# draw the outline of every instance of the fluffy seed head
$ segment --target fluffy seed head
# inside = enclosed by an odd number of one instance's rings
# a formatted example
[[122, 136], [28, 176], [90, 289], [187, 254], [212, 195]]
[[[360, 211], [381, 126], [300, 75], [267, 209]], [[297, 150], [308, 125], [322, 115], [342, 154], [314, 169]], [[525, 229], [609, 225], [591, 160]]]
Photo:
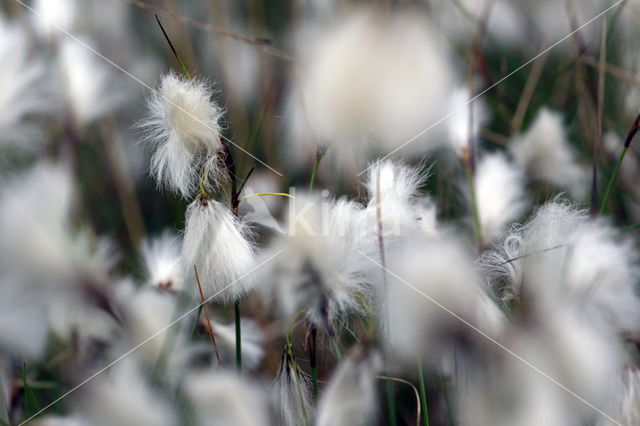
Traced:
[[148, 285], [162, 289], [180, 291], [183, 287], [183, 273], [181, 261], [181, 241], [171, 231], [166, 231], [158, 237], [144, 241], [141, 248], [141, 252]]
[[212, 99], [211, 84], [203, 80], [189, 79], [170, 73], [163, 77], [159, 89], [153, 92], [148, 100], [149, 117], [138, 125], [144, 131], [146, 140], [153, 151], [151, 162], [151, 173], [160, 185], [165, 185], [186, 198], [193, 194], [202, 178], [205, 185], [216, 186], [222, 175], [218, 162], [222, 146], [220, 140], [222, 133], [220, 121], [224, 112]]
[[253, 288], [254, 279], [249, 272], [254, 264], [254, 249], [248, 238], [249, 234], [248, 229], [230, 212], [229, 208], [206, 196], [199, 196], [194, 202], [189, 205], [186, 216], [186, 227], [183, 240], [182, 257], [182, 265], [184, 269], [185, 285], [194, 289], [194, 293], [199, 297], [194, 265], [197, 269], [205, 298], [213, 297], [217, 300], [228, 303], [237, 300]]

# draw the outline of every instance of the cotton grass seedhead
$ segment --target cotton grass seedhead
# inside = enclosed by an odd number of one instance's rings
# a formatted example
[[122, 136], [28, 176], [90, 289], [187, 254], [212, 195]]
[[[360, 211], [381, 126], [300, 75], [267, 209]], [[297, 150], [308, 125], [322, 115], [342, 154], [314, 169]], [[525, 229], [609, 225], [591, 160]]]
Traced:
[[[415, 9], [405, 11], [389, 13], [373, 10], [358, 11], [337, 25], [321, 29], [314, 41], [304, 44], [305, 51], [301, 53], [305, 77], [293, 97], [297, 101], [299, 112], [296, 120], [299, 133], [292, 134], [292, 144], [308, 143], [310, 134], [313, 140], [331, 146], [329, 156], [348, 169], [362, 164], [370, 152], [380, 148], [389, 152], [443, 116], [442, 105], [447, 98], [453, 74], [449, 60], [441, 45], [447, 43], [431, 30], [428, 18]], [[433, 147], [435, 139], [423, 139], [407, 146], [403, 153], [421, 151]]]
[[309, 196], [299, 194], [291, 201], [288, 220], [289, 234], [283, 234], [274, 241], [269, 252], [279, 253], [268, 266], [270, 270], [270, 297], [276, 302], [286, 322], [299, 310], [304, 309], [307, 319], [330, 335], [334, 335], [336, 322], [340, 322], [349, 313], [362, 313], [364, 300], [371, 300], [371, 289], [364, 278], [364, 257], [357, 252], [365, 243], [362, 238], [367, 236], [367, 224], [360, 206], [347, 200], [324, 200], [315, 195]]
[[468, 88], [457, 88], [452, 93], [449, 99], [448, 110], [449, 117], [446, 120], [446, 124], [448, 139], [450, 146], [459, 157], [463, 158], [471, 148], [470, 144], [478, 135], [481, 128], [488, 120], [490, 116], [486, 106], [481, 99], [472, 99]]
[[370, 230], [378, 233], [378, 214], [379, 212], [382, 228], [382, 235], [389, 240], [405, 237], [422, 225], [418, 221], [420, 213], [425, 211], [419, 208], [418, 191], [425, 181], [428, 173], [422, 170], [389, 160], [383, 160], [374, 164], [368, 169], [365, 184], [369, 200], [365, 211], [369, 222]]
[[563, 189], [569, 190], [574, 197], [583, 197], [586, 193], [588, 182], [586, 170], [577, 163], [575, 153], [571, 146], [562, 123], [562, 116], [558, 113], [543, 107], [538, 113], [533, 123], [525, 133], [515, 138], [509, 145], [509, 149], [519, 167], [525, 170], [530, 179]]
[[[613, 411], [610, 411], [611, 416], [623, 425], [627, 425], [640, 424], [640, 373], [636, 366], [628, 366], [623, 371], [618, 379], [617, 387], [612, 399]], [[603, 416], [597, 424], [599, 426], [612, 426], [615, 424]]]
[[478, 209], [483, 239], [482, 243], [486, 246], [499, 238], [505, 229], [522, 215], [526, 207], [526, 201], [524, 187], [524, 175], [517, 167], [510, 163], [503, 154], [489, 154], [482, 158], [478, 167], [474, 182], [476, 189], [476, 201]]
[[233, 373], [225, 372], [210, 372], [198, 373], [194, 372], [185, 378], [184, 389], [194, 410], [197, 425], [204, 426], [213, 424], [221, 426], [269, 426], [269, 421], [267, 404], [263, 390], [260, 385], [250, 381]]
[[170, 231], [166, 231], [157, 237], [143, 241], [141, 248], [141, 253], [147, 284], [151, 286], [172, 291], [181, 291], [184, 283], [183, 278], [183, 270], [181, 260], [181, 242], [179, 238]]
[[216, 187], [223, 175], [219, 162], [222, 148], [220, 140], [222, 133], [221, 122], [223, 111], [212, 99], [213, 93], [211, 84], [205, 80], [191, 79], [171, 73], [163, 77], [158, 89], [152, 92], [147, 102], [150, 115], [138, 125], [144, 133], [144, 139], [153, 151], [150, 173], [159, 184], [177, 192], [185, 198], [191, 197], [198, 187], [200, 182], [207, 187]]
[[6, 22], [4, 18], [0, 16], [0, 60], [3, 64], [0, 70], [0, 147], [9, 147], [20, 152], [29, 151], [33, 149], [39, 138], [37, 127], [28, 120], [34, 116], [50, 112], [54, 109], [53, 100], [50, 92], [46, 86], [46, 78], [47, 70], [43, 61], [31, 55], [31, 48], [27, 35], [22, 27]]
[[253, 246], [249, 239], [249, 230], [231, 212], [229, 208], [207, 196], [199, 196], [188, 208], [186, 216], [186, 226], [184, 234], [182, 252], [182, 265], [184, 272], [186, 286], [193, 288], [194, 294], [200, 299], [194, 266], [197, 270], [204, 293], [205, 298], [215, 297], [216, 300], [228, 303], [237, 300], [253, 288], [255, 280], [249, 273], [255, 263]]
[[60, 86], [62, 91], [60, 95], [70, 114], [75, 126], [83, 128], [104, 115], [113, 111], [127, 99], [127, 95], [123, 90], [109, 66], [85, 46], [76, 40], [65, 38], [60, 42], [58, 59], [61, 79]]
[[377, 395], [376, 388], [377, 376], [381, 369], [381, 357], [379, 353], [356, 347], [338, 366], [322, 395], [318, 406], [316, 424], [318, 426], [350, 426], [371, 424], [375, 418], [377, 409]]
[[602, 219], [590, 219], [585, 212], [561, 201], [553, 201], [541, 207], [526, 225], [512, 229], [495, 251], [483, 255], [482, 263], [490, 280], [501, 286], [495, 290], [504, 298], [524, 302], [538, 314], [553, 310], [558, 306], [575, 305], [592, 321], [619, 331], [638, 333], [637, 321], [640, 314], [640, 301], [636, 295], [637, 269], [637, 252], [631, 241], [620, 234]]
[[61, 34], [61, 30], [71, 31], [76, 23], [78, 18], [79, 11], [77, 0], [36, 0], [33, 5], [34, 12], [34, 25], [39, 34], [52, 40], [58, 39]]
[[295, 356], [292, 349], [288, 347], [283, 351], [281, 363], [276, 379], [272, 385], [274, 398], [273, 403], [278, 416], [284, 426], [294, 426], [306, 424], [310, 424], [314, 416], [313, 398], [311, 392], [312, 385], [310, 377], [301, 369]]

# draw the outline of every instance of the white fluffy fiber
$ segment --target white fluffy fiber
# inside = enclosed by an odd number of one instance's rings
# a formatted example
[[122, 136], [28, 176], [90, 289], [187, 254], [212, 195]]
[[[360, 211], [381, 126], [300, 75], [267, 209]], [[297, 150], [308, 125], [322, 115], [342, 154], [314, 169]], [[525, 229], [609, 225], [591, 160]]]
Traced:
[[213, 91], [210, 83], [204, 80], [190, 79], [171, 73], [164, 76], [158, 89], [152, 93], [148, 100], [149, 116], [138, 125], [144, 131], [146, 140], [154, 152], [151, 161], [151, 174], [159, 183], [177, 192], [187, 199], [196, 191], [201, 178], [205, 177], [203, 184], [215, 187], [222, 173], [218, 164], [222, 147], [220, 140], [222, 130], [220, 122], [224, 111], [212, 100]]
[[255, 278], [250, 272], [255, 263], [253, 246], [249, 239], [248, 229], [233, 215], [228, 207], [206, 196], [201, 196], [188, 206], [182, 251], [182, 265], [184, 269], [185, 283], [186, 288], [192, 288], [195, 295], [200, 299], [195, 273], [194, 264], [197, 269], [205, 298], [212, 298], [227, 303], [235, 301], [253, 288]]
[[24, 29], [17, 25], [6, 22], [4, 18], [0, 16], [0, 60], [3, 64], [0, 70], [0, 147], [8, 146], [21, 151], [32, 149], [38, 140], [38, 134], [36, 128], [27, 120], [34, 115], [49, 112], [53, 109], [51, 92], [47, 89], [45, 79], [47, 72], [44, 62], [31, 56], [31, 47]]
[[269, 425], [267, 402], [262, 387], [234, 373], [222, 372], [208, 372], [194, 373], [185, 378], [184, 388], [193, 407], [197, 425], [202, 426], [214, 425], [221, 426], [265, 426]]
[[184, 282], [183, 277], [183, 270], [181, 260], [181, 240], [170, 231], [166, 231], [157, 237], [144, 240], [141, 247], [141, 253], [147, 284], [151, 286], [174, 291], [180, 291], [183, 287]]
[[567, 190], [576, 197], [585, 196], [588, 185], [586, 170], [577, 163], [576, 154], [571, 146], [562, 122], [561, 114], [543, 107], [538, 113], [533, 123], [526, 132], [514, 139], [509, 145], [509, 149], [519, 167], [526, 171], [527, 175], [533, 180], [545, 183], [551, 186]]
[[575, 305], [592, 321], [621, 331], [639, 333], [640, 303], [635, 291], [638, 275], [637, 252], [632, 242], [606, 223], [603, 219], [590, 219], [586, 213], [569, 204], [554, 200], [541, 207], [526, 225], [512, 229], [495, 251], [484, 254], [482, 261], [490, 279], [502, 287], [496, 289], [507, 299], [526, 300], [527, 306], [546, 311], [558, 306]]
[[316, 426], [351, 426], [371, 424], [375, 417], [377, 404], [376, 384], [381, 365], [380, 355], [375, 352], [370, 352], [361, 348], [355, 348], [348, 357], [341, 362], [325, 389], [319, 402], [316, 422]]
[[504, 155], [499, 154], [489, 154], [481, 158], [475, 178], [476, 198], [484, 246], [490, 244], [500, 237], [507, 226], [511, 224], [522, 215], [527, 205], [524, 187], [524, 177], [522, 171], [508, 161]]

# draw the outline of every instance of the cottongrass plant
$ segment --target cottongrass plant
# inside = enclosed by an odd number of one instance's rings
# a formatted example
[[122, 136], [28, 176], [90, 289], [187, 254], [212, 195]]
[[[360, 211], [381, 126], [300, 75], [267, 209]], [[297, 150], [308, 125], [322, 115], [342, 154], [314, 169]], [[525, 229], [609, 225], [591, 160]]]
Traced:
[[[72, 31], [95, 24], [79, 1], [32, 2], [49, 22], [32, 33], [7, 18], [0, 18], [0, 87], [0, 147], [8, 154], [0, 178], [0, 424], [72, 425], [325, 426], [387, 424], [510, 426], [637, 424], [640, 420], [638, 358], [640, 339], [639, 257], [632, 194], [637, 162], [630, 145], [640, 126], [622, 111], [607, 113], [611, 100], [591, 96], [591, 77], [607, 72], [605, 95], [622, 71], [610, 62], [621, 56], [627, 32], [607, 32], [601, 66], [592, 69], [591, 31], [568, 38], [579, 51], [579, 64], [549, 56], [545, 68], [561, 63], [564, 71], [532, 68], [526, 82], [516, 77], [498, 80], [519, 57], [513, 46], [526, 51], [537, 39], [517, 34], [549, 18], [554, 34], [561, 28], [551, 2], [513, 7], [501, 1], [482, 7], [465, 0], [450, 5], [430, 4], [427, 15], [414, 4], [357, 9], [297, 4], [294, 40], [304, 52], [294, 57], [278, 48], [283, 32], [260, 26], [271, 19], [252, 21], [254, 34], [270, 34], [270, 40], [236, 34], [226, 23], [240, 23], [254, 8], [216, 8], [214, 26], [179, 18], [170, 10], [157, 10], [157, 43], [167, 42], [183, 73], [165, 72], [146, 99], [146, 117], [136, 117], [137, 104], [120, 114], [116, 107], [134, 102], [128, 93], [120, 97], [118, 77], [80, 45], [54, 31], [55, 24]], [[110, 136], [137, 121], [142, 146], [148, 148], [149, 176], [165, 194], [136, 179], [143, 171], [120, 168], [102, 177], [115, 163], [100, 160], [114, 146]], [[213, 64], [230, 72], [237, 57], [200, 56], [207, 37], [192, 46], [182, 23], [231, 38], [251, 52], [251, 70], [213, 82], [207, 68]], [[602, 108], [601, 134], [631, 127], [626, 140], [612, 138], [602, 151], [592, 134], [591, 107]], [[108, 40], [124, 40], [115, 59], [148, 57], [134, 49], [136, 33], [126, 31]], [[138, 236], [121, 226], [138, 204], [145, 221]], [[280, 130], [290, 129], [296, 140], [284, 145], [300, 163], [280, 156]], [[252, 166], [250, 157], [234, 153], [238, 146], [283, 176]], [[583, 22], [585, 13], [568, 6], [566, 25]], [[607, 27], [626, 21], [628, 6], [607, 17]], [[593, 162], [592, 207], [587, 205], [589, 161]], [[316, 13], [332, 19], [314, 28], [304, 27]], [[293, 62], [290, 82], [280, 78], [281, 62]], [[122, 203], [104, 203], [125, 183]], [[203, 11], [186, 1], [184, 15], [195, 16]], [[495, 35], [514, 36], [494, 51]], [[452, 22], [449, 6], [467, 21]], [[505, 134], [520, 119], [524, 130]], [[49, 136], [38, 145], [35, 128]], [[281, 101], [295, 104], [293, 117]], [[149, 8], [140, 2], [126, 2], [128, 7]], [[165, 30], [159, 17], [174, 21]], [[196, 63], [201, 75], [189, 72]]]

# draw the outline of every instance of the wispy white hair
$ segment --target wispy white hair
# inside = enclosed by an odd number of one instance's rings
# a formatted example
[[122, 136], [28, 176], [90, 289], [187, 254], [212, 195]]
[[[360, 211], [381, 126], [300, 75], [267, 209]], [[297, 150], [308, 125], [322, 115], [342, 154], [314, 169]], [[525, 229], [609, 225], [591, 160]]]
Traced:
[[523, 214], [526, 204], [524, 185], [524, 177], [522, 171], [509, 162], [505, 156], [499, 153], [486, 155], [480, 160], [474, 182], [476, 189], [476, 198], [484, 246], [490, 244], [500, 237], [507, 226], [511, 224]]
[[283, 425], [288, 426], [294, 426], [306, 424], [310, 424], [314, 414], [313, 398], [311, 392], [311, 382], [310, 378], [299, 366], [297, 361], [292, 353], [285, 349], [277, 376], [272, 385], [273, 391], [273, 401], [274, 407]]
[[377, 403], [376, 386], [377, 376], [381, 368], [381, 359], [379, 353], [356, 347], [339, 365], [323, 393], [318, 406], [316, 426], [349, 426], [370, 424], [375, 417]]
[[185, 378], [184, 388], [193, 407], [197, 425], [204, 426], [214, 424], [218, 426], [265, 426], [269, 425], [267, 402], [261, 385], [250, 381], [236, 374], [227, 372], [210, 372], [198, 373], [194, 372]]
[[221, 122], [223, 111], [212, 99], [213, 92], [211, 84], [205, 80], [188, 78], [169, 73], [163, 77], [159, 88], [151, 93], [148, 102], [149, 116], [138, 125], [144, 132], [145, 140], [154, 152], [151, 161], [151, 174], [159, 183], [177, 192], [185, 198], [190, 197], [195, 191], [201, 179], [203, 184], [215, 187], [223, 174], [218, 163], [222, 146], [220, 139], [222, 134]]
[[[630, 365], [625, 368], [618, 379], [616, 392], [612, 396], [612, 405], [614, 409], [610, 414], [615, 419], [623, 425], [631, 425], [640, 424], [640, 373], [637, 367]], [[611, 426], [615, 423], [602, 416], [597, 424], [599, 426]]]
[[554, 200], [541, 207], [527, 224], [513, 229], [495, 250], [484, 255], [481, 262], [498, 291], [505, 299], [528, 300], [527, 305], [545, 311], [558, 305], [569, 304], [579, 306], [591, 320], [608, 325], [620, 331], [637, 333], [640, 313], [640, 303], [635, 288], [638, 276], [637, 251], [630, 240], [622, 236], [603, 219], [590, 219], [586, 213], [569, 204]]
[[4, 64], [0, 69], [0, 147], [7, 146], [20, 151], [27, 151], [33, 148], [38, 139], [38, 133], [35, 126], [28, 121], [35, 115], [48, 112], [55, 108], [54, 101], [52, 95], [46, 86], [46, 70], [44, 62], [30, 55], [31, 47], [23, 28], [18, 25], [9, 23], [0, 15], [0, 61]]
[[[488, 110], [482, 99], [472, 99], [468, 88], [457, 88], [452, 93], [449, 99], [448, 110], [449, 117], [446, 120], [446, 124], [449, 142], [450, 146], [458, 156], [462, 156], [465, 150], [472, 148], [469, 145], [472, 139], [477, 137], [480, 130], [490, 117]], [[443, 116], [447, 113], [448, 112], [443, 112]]]
[[269, 252], [282, 252], [270, 262], [270, 292], [286, 321], [301, 309], [305, 309], [307, 318], [319, 328], [324, 330], [330, 334], [334, 332], [335, 323], [349, 313], [357, 313], [363, 311], [362, 301], [370, 299], [371, 289], [365, 279], [362, 266], [364, 258], [357, 252], [364, 244], [363, 239], [367, 234], [367, 223], [364, 219], [361, 207], [355, 203], [342, 199], [336, 201], [328, 199], [324, 200], [315, 195], [307, 196], [300, 194], [290, 201], [288, 221], [289, 232], [278, 237], [271, 246]]
[[585, 169], [577, 163], [575, 153], [571, 146], [563, 126], [561, 114], [543, 107], [538, 113], [533, 123], [525, 133], [517, 137], [510, 143], [509, 148], [517, 164], [524, 169], [530, 178], [560, 188], [569, 190], [575, 197], [581, 197], [585, 195], [588, 181]]
[[183, 271], [181, 261], [181, 240], [172, 232], [167, 230], [157, 237], [143, 241], [141, 248], [141, 254], [147, 282], [148, 285], [164, 289], [179, 291], [183, 288]]
[[[243, 318], [241, 322], [241, 342], [243, 366], [250, 369], [255, 368], [259, 366], [264, 356], [263, 344], [265, 339], [264, 331], [253, 321], [247, 318]], [[223, 363], [225, 356], [231, 360], [235, 356], [236, 330], [234, 324], [226, 324], [215, 322], [212, 325], [217, 342], [223, 350]]]
[[228, 207], [206, 196], [201, 196], [188, 206], [182, 253], [182, 263], [185, 273], [185, 285], [194, 289], [194, 294], [199, 295], [194, 266], [195, 264], [206, 299], [215, 295], [216, 300], [227, 302], [233, 302], [251, 290], [255, 281], [254, 277], [248, 274], [255, 263], [253, 246], [249, 239], [249, 232], [242, 222], [235, 218]]

